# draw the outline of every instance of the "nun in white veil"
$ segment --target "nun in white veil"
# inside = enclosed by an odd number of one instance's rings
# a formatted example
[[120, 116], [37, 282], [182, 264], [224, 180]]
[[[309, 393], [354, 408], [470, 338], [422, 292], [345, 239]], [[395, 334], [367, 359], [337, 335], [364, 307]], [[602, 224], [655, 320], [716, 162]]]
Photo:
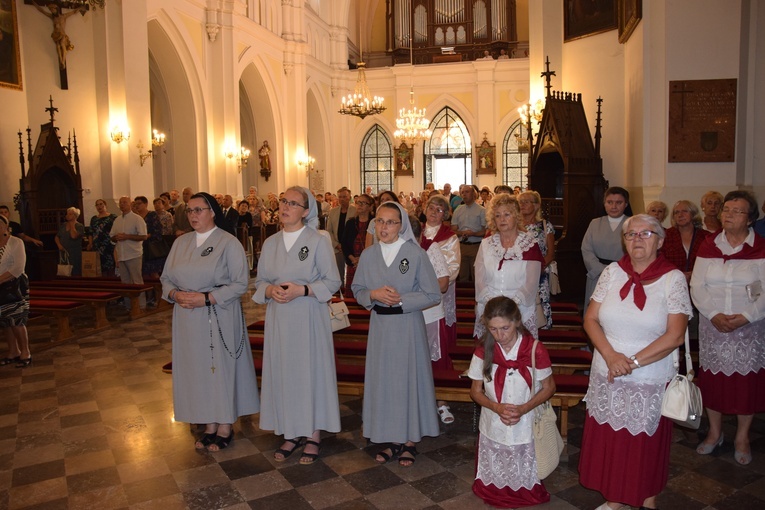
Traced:
[[441, 296], [436, 275], [427, 255], [414, 238], [406, 209], [394, 202], [386, 202], [378, 207], [375, 219], [375, 230], [378, 242], [362, 252], [352, 287], [355, 298], [359, 304], [372, 311], [367, 344], [363, 409], [363, 435], [375, 443], [388, 443], [376, 456], [377, 462], [384, 463], [396, 458], [401, 466], [408, 467], [414, 463], [417, 454], [416, 445], [424, 436], [438, 436], [439, 427], [427, 336], [422, 310], [439, 303]]
[[285, 443], [274, 452], [274, 459], [280, 463], [304, 446], [300, 464], [312, 464], [320, 455], [321, 431], [340, 432], [340, 423], [333, 341], [327, 303], [341, 285], [331, 241], [317, 231], [318, 213], [316, 201], [310, 191], [301, 187], [291, 187], [285, 193], [279, 204], [279, 216], [284, 228], [265, 241], [259, 260], [253, 300], [260, 304], [267, 304], [265, 323], [260, 423], [260, 428], [284, 436]]

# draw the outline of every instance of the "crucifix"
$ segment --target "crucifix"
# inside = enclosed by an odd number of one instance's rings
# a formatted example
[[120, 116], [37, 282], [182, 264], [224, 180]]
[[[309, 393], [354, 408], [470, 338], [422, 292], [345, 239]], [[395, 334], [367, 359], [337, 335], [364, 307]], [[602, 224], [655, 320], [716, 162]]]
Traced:
[[546, 59], [546, 71], [541, 73], [541, 77], [545, 78], [546, 82], [545, 87], [547, 91], [546, 93], [546, 97], [550, 97], [551, 89], [551, 76], [556, 76], [555, 71], [550, 71], [550, 66], [549, 55]]
[[35, 3], [32, 4], [37, 10], [47, 17], [51, 19], [53, 26], [53, 31], [51, 37], [56, 47], [59, 63], [61, 86], [64, 90], [68, 89], [68, 84], [66, 60], [67, 52], [73, 50], [74, 46], [66, 33], [66, 20], [73, 15], [79, 13], [84, 16], [88, 9], [88, 4], [83, 4], [76, 8], [64, 13], [63, 5], [51, 1], [46, 5], [47, 11]]

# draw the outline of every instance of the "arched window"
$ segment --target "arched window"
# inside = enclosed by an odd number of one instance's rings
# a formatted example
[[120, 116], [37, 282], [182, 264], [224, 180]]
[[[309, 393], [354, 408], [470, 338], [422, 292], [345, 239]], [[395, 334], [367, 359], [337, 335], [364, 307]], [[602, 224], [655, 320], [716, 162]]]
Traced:
[[528, 162], [529, 150], [527, 129], [519, 119], [511, 125], [505, 136], [502, 147], [502, 183], [511, 187], [519, 186], [525, 190], [528, 184]]
[[372, 186], [372, 192], [377, 195], [380, 191], [393, 189], [393, 153], [391, 143], [385, 131], [376, 123], [366, 134], [361, 145], [360, 161], [362, 192], [368, 186]]
[[463, 121], [456, 112], [448, 107], [444, 107], [435, 117], [430, 126], [433, 134], [430, 139], [425, 142], [424, 151], [425, 183], [431, 182], [435, 184], [436, 189], [442, 188], [444, 183], [450, 183], [455, 190], [459, 184], [472, 184], [472, 162], [471, 139], [467, 129]]

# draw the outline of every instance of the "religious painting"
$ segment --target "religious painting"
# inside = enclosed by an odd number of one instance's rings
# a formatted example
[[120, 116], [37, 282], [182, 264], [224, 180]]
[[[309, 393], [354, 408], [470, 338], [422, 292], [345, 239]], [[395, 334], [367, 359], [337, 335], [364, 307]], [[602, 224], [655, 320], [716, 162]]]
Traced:
[[564, 0], [564, 41], [566, 42], [616, 29], [617, 27], [616, 0]]
[[670, 81], [669, 86], [669, 122], [668, 145], [668, 162], [735, 162], [735, 136], [737, 93], [737, 79], [715, 79], [704, 80]]
[[476, 154], [478, 165], [476, 171], [477, 174], [489, 174], [496, 175], [496, 144], [490, 144], [484, 135], [484, 139], [480, 145], [476, 146]]
[[413, 146], [408, 146], [403, 140], [397, 149], [395, 149], [395, 169], [394, 176], [414, 176], [413, 165]]
[[15, 0], [0, 0], [0, 86], [13, 89], [22, 90], [22, 80], [17, 17]]
[[618, 0], [618, 33], [619, 43], [625, 44], [642, 18], [642, 0]]

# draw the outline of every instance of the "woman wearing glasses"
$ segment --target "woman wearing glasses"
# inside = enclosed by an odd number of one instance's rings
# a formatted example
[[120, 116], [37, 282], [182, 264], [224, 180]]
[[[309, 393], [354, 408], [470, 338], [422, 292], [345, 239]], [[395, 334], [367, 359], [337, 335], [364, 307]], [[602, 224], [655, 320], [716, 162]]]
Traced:
[[[427, 203], [424, 211], [426, 218], [422, 231], [420, 246], [427, 251], [434, 243], [443, 255], [448, 265], [449, 277], [449, 284], [447, 290], [442, 296], [441, 305], [425, 311], [426, 323], [434, 370], [452, 370], [453, 366], [449, 353], [457, 345], [456, 304], [456, 280], [459, 274], [461, 256], [459, 239], [447, 223], [451, 216], [450, 207], [446, 197], [439, 194], [433, 194]], [[437, 401], [438, 411], [441, 421], [445, 424], [454, 423], [454, 417], [446, 401]]]
[[698, 382], [709, 421], [709, 430], [705, 439], [697, 448], [697, 453], [707, 455], [723, 443], [722, 414], [737, 414], [737, 430], [734, 442], [734, 457], [738, 464], [746, 465], [752, 461], [749, 433], [754, 413], [765, 412], [765, 320], [765, 302], [762, 296], [762, 284], [765, 279], [765, 239], [756, 235], [750, 225], [759, 217], [757, 202], [748, 191], [732, 191], [725, 196], [722, 212], [722, 232], [708, 236], [700, 248], [690, 283], [693, 300], [700, 314], [699, 327], [699, 358], [700, 370]]
[[666, 230], [666, 237], [661, 251], [668, 261], [684, 272], [687, 280], [689, 281], [696, 261], [698, 251], [703, 241], [709, 233], [702, 228], [702, 220], [697, 206], [688, 200], [680, 200], [674, 204], [672, 210], [671, 227]]
[[664, 231], [657, 219], [644, 213], [625, 220], [622, 230], [627, 253], [619, 261], [607, 265], [599, 279], [584, 319], [585, 328], [595, 348], [586, 398], [587, 405], [579, 467], [581, 484], [602, 494], [607, 501], [597, 509], [618, 509], [625, 505], [649, 509], [656, 508], [656, 497], [664, 488], [668, 479], [669, 457], [673, 422], [661, 416], [661, 403], [666, 386], [676, 373], [671, 353], [683, 342], [688, 320], [692, 310], [684, 275], [657, 252], [664, 240]]
[[353, 298], [352, 287], [353, 280], [361, 253], [365, 249], [367, 230], [373, 220], [374, 200], [369, 194], [362, 194], [357, 197], [354, 203], [356, 208], [356, 216], [346, 222], [341, 241], [342, 249], [345, 258], [346, 266], [346, 274], [345, 297]]
[[226, 448], [234, 438], [233, 423], [241, 416], [257, 413], [259, 409], [256, 378], [240, 299], [247, 289], [249, 272], [245, 253], [241, 244], [224, 229], [224, 216], [216, 200], [206, 192], [192, 195], [184, 209], [193, 231], [176, 238], [168, 255], [161, 278], [164, 299], [174, 304], [172, 330], [172, 338], [174, 418], [179, 421], [206, 425], [203, 434], [196, 440], [195, 448], [216, 451]]
[[283, 462], [305, 443], [299, 464], [312, 464], [320, 455], [321, 431], [340, 432], [340, 423], [333, 341], [327, 302], [340, 287], [340, 279], [334, 252], [330, 239], [318, 232], [318, 210], [316, 200], [307, 189], [295, 186], [288, 189], [280, 201], [280, 220], [284, 228], [264, 242], [258, 265], [254, 302], [267, 305], [265, 320], [260, 428], [284, 436], [284, 444], [273, 453], [276, 462]]
[[403, 206], [395, 202], [385, 202], [377, 209], [375, 221], [378, 242], [362, 253], [353, 284], [353, 292], [359, 304], [372, 311], [367, 345], [363, 405], [363, 435], [375, 443], [391, 443], [376, 455], [377, 463], [385, 463], [397, 456], [400, 466], [409, 467], [415, 462], [416, 444], [424, 436], [438, 436], [439, 428], [427, 335], [422, 310], [439, 303], [441, 295], [435, 272], [425, 251], [421, 249], [413, 235], [410, 221]]

